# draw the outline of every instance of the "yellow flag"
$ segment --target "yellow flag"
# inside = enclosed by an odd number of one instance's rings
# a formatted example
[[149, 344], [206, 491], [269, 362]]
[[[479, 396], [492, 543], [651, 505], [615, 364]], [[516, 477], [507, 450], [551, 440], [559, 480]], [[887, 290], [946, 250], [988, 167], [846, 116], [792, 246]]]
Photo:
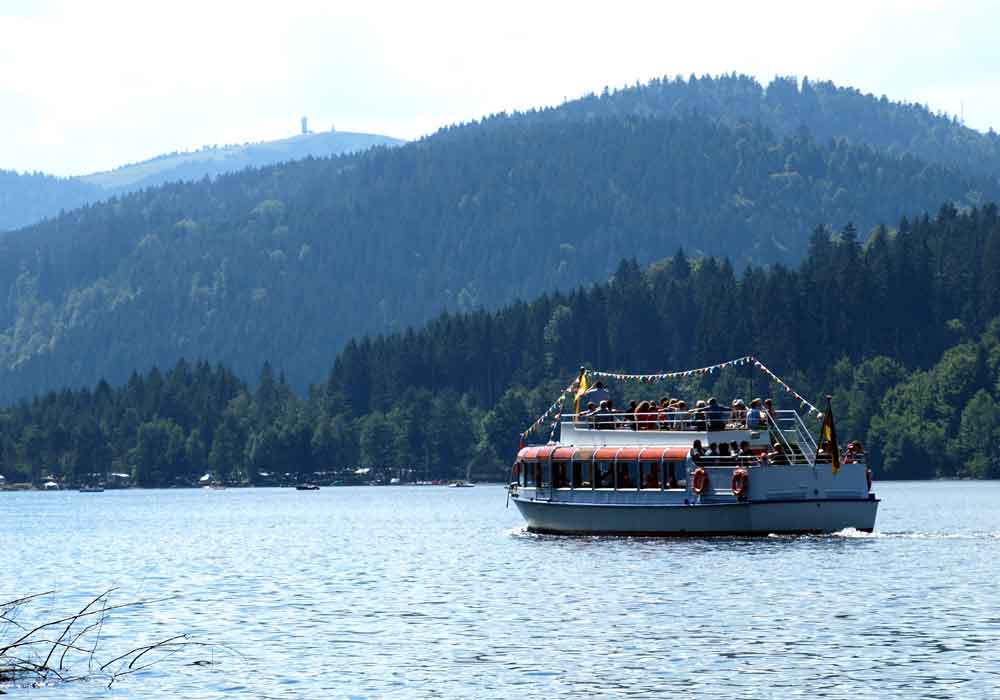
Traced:
[[578, 388], [575, 399], [575, 412], [578, 418], [580, 411], [580, 402], [583, 395], [587, 391], [589, 387], [587, 379], [587, 374], [585, 368], [581, 368], [578, 383]]

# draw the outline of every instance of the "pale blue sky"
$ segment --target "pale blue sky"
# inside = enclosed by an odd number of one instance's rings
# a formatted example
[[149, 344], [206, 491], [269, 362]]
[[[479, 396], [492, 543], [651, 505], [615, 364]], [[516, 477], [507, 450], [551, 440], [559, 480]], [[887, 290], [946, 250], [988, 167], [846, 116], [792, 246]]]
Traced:
[[305, 1], [270, 2], [101, 0], [0, 0], [0, 168], [78, 175], [201, 145], [263, 140], [295, 134], [300, 116], [308, 115], [312, 128], [377, 132], [409, 139], [495, 111], [553, 104], [588, 92], [663, 76], [744, 71], [766, 82], [776, 74], [807, 75], [896, 99], [926, 103], [936, 111], [960, 114], [974, 129], [1000, 128], [1000, 51], [995, 36], [1000, 20], [1000, 4], [977, 1], [948, 3], [929, 0], [874, 2], [671, 3], [439, 2], [414, 3]]

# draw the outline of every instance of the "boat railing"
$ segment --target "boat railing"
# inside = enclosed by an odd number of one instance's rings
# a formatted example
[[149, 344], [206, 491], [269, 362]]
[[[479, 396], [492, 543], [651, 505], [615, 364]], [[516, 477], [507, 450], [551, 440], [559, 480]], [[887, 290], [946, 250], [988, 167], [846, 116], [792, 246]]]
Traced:
[[570, 420], [577, 429], [653, 431], [711, 432], [729, 430], [747, 430], [745, 418], [734, 416], [728, 409], [713, 415], [698, 411], [683, 411], [636, 413], [617, 411], [586, 413], [564, 415], [564, 419]]
[[805, 427], [797, 411], [791, 410], [776, 410], [770, 417], [770, 431], [774, 442], [781, 445], [791, 464], [805, 464], [814, 465], [816, 452], [815, 443], [811, 435]]

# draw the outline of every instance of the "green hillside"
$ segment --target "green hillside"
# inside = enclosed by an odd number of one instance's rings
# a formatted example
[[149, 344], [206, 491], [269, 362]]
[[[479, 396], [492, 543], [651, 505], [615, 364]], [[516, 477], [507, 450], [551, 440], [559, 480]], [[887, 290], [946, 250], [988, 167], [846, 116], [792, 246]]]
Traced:
[[[1000, 476], [1000, 217], [994, 204], [962, 215], [945, 205], [934, 219], [903, 220], [894, 230], [879, 229], [863, 247], [852, 229], [813, 232], [808, 255], [799, 267], [750, 268], [739, 278], [728, 261], [677, 254], [644, 270], [630, 260], [620, 264], [609, 282], [491, 311], [443, 315], [420, 330], [350, 342], [323, 380], [301, 398], [266, 363], [255, 390], [224, 368], [179, 362], [170, 371], [137, 373], [114, 389], [102, 381], [92, 390], [53, 392], [0, 412], [0, 472], [12, 479], [41, 478], [43, 468], [72, 480], [94, 472], [127, 471], [145, 486], [192, 483], [209, 467], [220, 479], [259, 482], [274, 474], [347, 473], [360, 465], [410, 467], [425, 478], [462, 477], [467, 463], [480, 474], [503, 478], [521, 432], [550, 404], [583, 363], [599, 369], [646, 372], [686, 369], [754, 353], [813, 402], [832, 391], [839, 436], [866, 441], [878, 477]], [[797, 408], [797, 402], [757, 374], [734, 370], [656, 385], [611, 385], [619, 405], [630, 399], [774, 396], [778, 408]], [[546, 441], [548, 424], [533, 439]]]
[[494, 123], [450, 129], [420, 142], [349, 157], [303, 161], [136, 193], [0, 238], [0, 288], [6, 291], [0, 311], [0, 392], [10, 398], [54, 387], [123, 380], [133, 368], [170, 364], [182, 356], [224, 362], [242, 376], [251, 377], [265, 360], [273, 360], [301, 390], [353, 336], [398, 330], [427, 320], [443, 310], [469, 310], [606, 278], [624, 254], [646, 263], [684, 247], [698, 255], [727, 255], [737, 265], [799, 260], [814, 225], [853, 222], [861, 230], [948, 199], [969, 205], [990, 187], [944, 168], [839, 142], [823, 146], [803, 136], [779, 140], [760, 127], [730, 128], [696, 117], [669, 120], [630, 118], [567, 123]]
[[716, 119], [730, 126], [748, 122], [762, 124], [779, 136], [790, 136], [805, 128], [820, 143], [838, 139], [865, 144], [889, 153], [913, 155], [927, 162], [943, 165], [996, 182], [1000, 176], [1000, 136], [992, 130], [985, 134], [964, 126], [956, 117], [933, 113], [924, 105], [897, 102], [826, 81], [778, 77], [765, 86], [751, 77], [734, 73], [730, 75], [656, 79], [646, 84], [590, 95], [552, 109], [528, 112], [520, 116], [527, 119], [572, 120], [626, 116], [682, 116], [695, 113]]

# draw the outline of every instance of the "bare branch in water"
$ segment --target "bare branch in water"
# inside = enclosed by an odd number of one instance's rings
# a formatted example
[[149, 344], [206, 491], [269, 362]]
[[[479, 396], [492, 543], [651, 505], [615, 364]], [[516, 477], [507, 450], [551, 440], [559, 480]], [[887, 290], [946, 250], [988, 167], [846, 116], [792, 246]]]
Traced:
[[[110, 606], [110, 595], [117, 590], [112, 588], [94, 597], [76, 613], [38, 624], [32, 627], [17, 620], [18, 613], [33, 601], [52, 592], [32, 594], [0, 604], [0, 634], [6, 629], [15, 631], [14, 638], [0, 647], [0, 682], [44, 682], [52, 680], [67, 682], [88, 679], [94, 672], [94, 667], [101, 674], [109, 674], [108, 688], [120, 678], [139, 672], [174, 655], [187, 646], [219, 646], [190, 640], [185, 633], [162, 640], [138, 646], [103, 663], [96, 660], [104, 624], [112, 611], [141, 607], [170, 600], [175, 597], [134, 601]], [[87, 661], [86, 673], [74, 673], [69, 656], [71, 653], [85, 657]], [[109, 670], [116, 663], [121, 665], [118, 670]], [[139, 664], [140, 659], [151, 659], [146, 663]], [[146, 656], [158, 651], [164, 653], [153, 656]], [[50, 631], [59, 633], [54, 637]]]

